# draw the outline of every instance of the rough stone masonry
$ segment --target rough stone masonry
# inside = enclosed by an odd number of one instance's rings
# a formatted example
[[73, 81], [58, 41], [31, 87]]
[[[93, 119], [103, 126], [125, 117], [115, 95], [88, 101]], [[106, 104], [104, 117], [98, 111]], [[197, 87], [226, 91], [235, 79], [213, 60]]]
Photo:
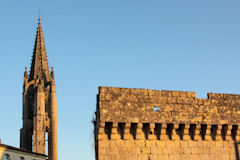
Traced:
[[238, 143], [240, 139], [240, 95], [208, 93], [208, 99], [196, 98], [196, 92], [168, 91], [161, 91], [146, 89], [136, 89], [105, 87], [99, 87], [99, 92], [97, 96], [96, 121], [94, 121], [95, 137], [95, 146], [96, 160], [238, 160], [239, 156]]

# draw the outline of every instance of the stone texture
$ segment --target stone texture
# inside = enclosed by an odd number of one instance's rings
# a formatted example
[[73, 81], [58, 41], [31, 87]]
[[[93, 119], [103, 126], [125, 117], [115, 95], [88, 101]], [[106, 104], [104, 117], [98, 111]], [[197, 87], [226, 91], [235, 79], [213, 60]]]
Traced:
[[[105, 159], [107, 160], [114, 159], [157, 160], [213, 160], [217, 159], [232, 160], [236, 159], [239, 154], [238, 148], [238, 141], [240, 134], [240, 95], [224, 94], [209, 93], [207, 99], [196, 98], [195, 92], [169, 91], [159, 91], [147, 89], [136, 89], [105, 87], [100, 87], [98, 96], [95, 127], [95, 141], [96, 159]], [[109, 155], [116, 155], [116, 157], [109, 157]], [[106, 147], [108, 152], [104, 151]], [[112, 134], [115, 137], [111, 138]]]

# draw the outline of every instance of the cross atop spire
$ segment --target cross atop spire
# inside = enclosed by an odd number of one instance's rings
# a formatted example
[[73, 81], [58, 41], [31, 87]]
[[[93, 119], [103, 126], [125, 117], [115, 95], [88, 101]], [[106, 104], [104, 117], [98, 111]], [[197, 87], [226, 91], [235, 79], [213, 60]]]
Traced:
[[46, 50], [44, 40], [43, 33], [41, 25], [41, 18], [39, 15], [39, 21], [38, 26], [37, 33], [35, 41], [34, 49], [32, 59], [31, 69], [30, 74], [30, 80], [37, 79], [41, 79], [45, 81], [43, 82], [50, 81], [50, 75], [48, 65]]

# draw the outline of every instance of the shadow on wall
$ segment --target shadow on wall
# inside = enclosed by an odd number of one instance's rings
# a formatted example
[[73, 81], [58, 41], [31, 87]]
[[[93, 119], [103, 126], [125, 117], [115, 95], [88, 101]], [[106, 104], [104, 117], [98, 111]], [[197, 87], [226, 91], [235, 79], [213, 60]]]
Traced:
[[236, 156], [236, 160], [240, 160], [239, 157], [239, 147], [238, 147], [240, 144], [240, 142], [235, 141], [234, 144], [235, 152]]

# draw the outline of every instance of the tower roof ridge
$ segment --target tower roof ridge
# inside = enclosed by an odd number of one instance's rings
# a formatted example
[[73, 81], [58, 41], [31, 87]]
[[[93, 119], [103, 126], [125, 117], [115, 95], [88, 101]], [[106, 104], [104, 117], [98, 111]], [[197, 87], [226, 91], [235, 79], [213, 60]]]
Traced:
[[41, 18], [39, 15], [39, 20], [36, 37], [35, 39], [35, 43], [34, 48], [32, 60], [30, 74], [30, 80], [40, 78], [38, 79], [42, 79], [45, 81], [49, 81], [50, 79], [50, 75], [48, 65], [47, 56], [44, 39], [43, 32], [41, 24]]

